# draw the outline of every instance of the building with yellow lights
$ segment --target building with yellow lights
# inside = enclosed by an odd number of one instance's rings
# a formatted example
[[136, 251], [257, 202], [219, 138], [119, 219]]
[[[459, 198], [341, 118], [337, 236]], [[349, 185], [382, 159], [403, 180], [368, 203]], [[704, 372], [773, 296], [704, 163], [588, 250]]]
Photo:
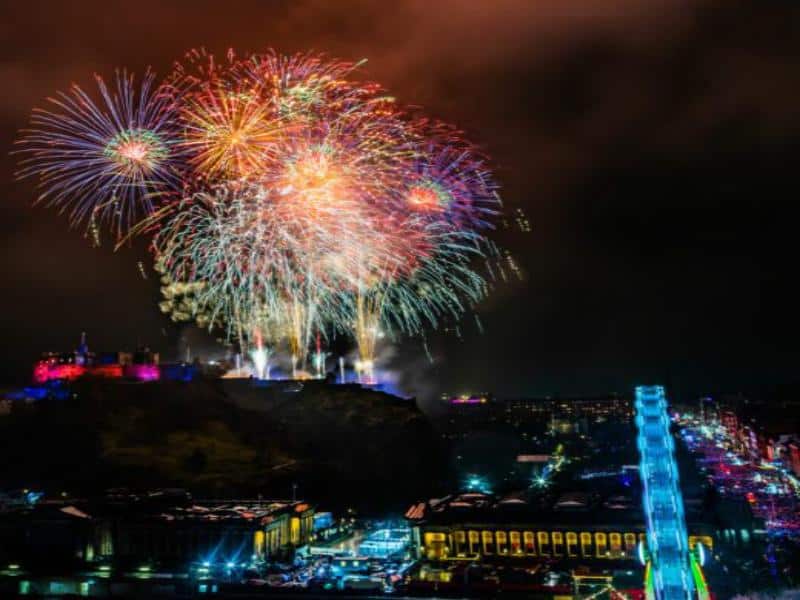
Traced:
[[[474, 491], [416, 504], [405, 514], [411, 525], [418, 557], [430, 561], [470, 561], [563, 559], [578, 563], [591, 563], [597, 561], [636, 561], [639, 541], [646, 543], [646, 530], [644, 517], [640, 508], [592, 501], [586, 494], [563, 494], [551, 505], [531, 504], [516, 495], [501, 499]], [[710, 549], [714, 548], [714, 528], [707, 523], [690, 523], [690, 544], [701, 542]]]

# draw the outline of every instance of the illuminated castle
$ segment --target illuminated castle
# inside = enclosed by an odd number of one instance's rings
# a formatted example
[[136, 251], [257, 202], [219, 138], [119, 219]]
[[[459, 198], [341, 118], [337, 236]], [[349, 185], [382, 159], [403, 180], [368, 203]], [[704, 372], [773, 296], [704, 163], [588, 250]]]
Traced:
[[[77, 349], [69, 353], [44, 353], [39, 361], [34, 365], [33, 380], [37, 383], [43, 383], [54, 380], [74, 380], [84, 376], [104, 378], [122, 378], [143, 381], [152, 381], [162, 379], [190, 379], [191, 375], [187, 372], [176, 373], [176, 366], [165, 367], [159, 364], [159, 355], [146, 348], [141, 348], [134, 352], [109, 352], [96, 354], [89, 350], [84, 331]], [[182, 370], [190, 368], [181, 365]]]

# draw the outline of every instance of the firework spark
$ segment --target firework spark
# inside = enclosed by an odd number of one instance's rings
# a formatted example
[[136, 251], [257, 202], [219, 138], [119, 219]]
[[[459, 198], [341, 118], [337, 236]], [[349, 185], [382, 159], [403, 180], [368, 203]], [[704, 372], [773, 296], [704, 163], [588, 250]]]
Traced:
[[17, 175], [21, 178], [37, 176], [42, 190], [38, 200], [67, 210], [72, 224], [89, 226], [93, 222], [110, 225], [118, 239], [122, 237], [132, 225], [152, 211], [164, 195], [180, 186], [179, 170], [180, 156], [176, 150], [175, 119], [170, 103], [154, 87], [154, 74], [147, 72], [137, 90], [133, 76], [118, 71], [110, 88], [101, 77], [95, 76], [100, 98], [99, 103], [78, 85], [49, 99], [51, 110], [35, 109], [29, 127], [18, 141], [19, 153], [23, 155]]

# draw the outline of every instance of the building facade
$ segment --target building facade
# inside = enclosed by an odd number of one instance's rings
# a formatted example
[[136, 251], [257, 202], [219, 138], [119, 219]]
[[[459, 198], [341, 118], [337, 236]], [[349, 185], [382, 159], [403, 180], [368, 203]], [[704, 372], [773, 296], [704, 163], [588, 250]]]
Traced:
[[[638, 560], [638, 543], [647, 544], [644, 516], [639, 509], [616, 510], [599, 507], [585, 507], [561, 510], [539, 506], [531, 506], [517, 500], [505, 502], [480, 493], [466, 493], [442, 500], [413, 505], [405, 515], [412, 528], [412, 538], [419, 558], [435, 561], [504, 559], [580, 559], [584, 562], [616, 560]], [[714, 529], [705, 523], [690, 524], [690, 544], [701, 542], [710, 550], [714, 547]]]
[[[636, 559], [639, 541], [646, 544], [646, 535], [644, 525], [637, 527], [622, 525], [577, 525], [566, 522], [561, 524], [526, 522], [508, 524], [467, 522], [446, 526], [431, 524], [420, 524], [412, 529], [418, 552], [418, 557], [436, 561], [449, 560], [481, 560], [489, 557], [512, 558], [580, 558], [592, 560]], [[709, 549], [713, 548], [713, 537], [707, 531], [689, 535], [690, 545], [701, 542]]]
[[152, 506], [144, 510], [140, 507], [99, 504], [50, 504], [0, 515], [0, 558], [24, 564], [48, 555], [53, 562], [90, 563], [99, 561], [124, 564], [152, 562], [168, 565], [184, 565], [198, 561], [222, 562], [264, 560], [287, 554], [293, 549], [308, 543], [312, 535], [314, 511], [312, 506], [304, 502], [255, 500], [249, 501], [191, 503], [186, 506]]

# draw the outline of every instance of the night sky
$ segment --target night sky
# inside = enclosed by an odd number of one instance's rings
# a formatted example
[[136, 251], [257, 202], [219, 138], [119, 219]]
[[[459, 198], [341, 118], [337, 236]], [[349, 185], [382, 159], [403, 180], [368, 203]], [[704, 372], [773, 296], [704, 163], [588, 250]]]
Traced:
[[458, 125], [490, 154], [508, 214], [522, 208], [533, 231], [499, 230], [497, 240], [511, 251], [524, 272], [524, 280], [497, 284], [492, 297], [479, 307], [484, 334], [467, 317], [462, 338], [431, 336], [434, 365], [428, 364], [417, 341], [401, 344], [387, 359], [415, 392], [490, 390], [501, 396], [624, 392], [637, 382], [666, 381], [684, 398], [700, 392], [749, 390], [798, 380], [798, 297], [796, 293], [800, 165], [800, 5], [791, 1], [609, 0], [418, 0], [309, 2], [219, 1], [54, 2], [4, 1], [0, 10], [0, 277], [0, 330], [3, 336], [0, 381], [23, 382], [42, 350], [71, 349], [84, 329], [95, 350], [129, 348], [146, 342], [170, 359], [183, 353], [187, 339], [200, 354], [214, 352], [212, 338], [174, 325], [159, 312], [157, 282], [140, 276], [136, 261], [149, 259], [140, 244], [114, 253], [108, 241], [96, 250], [56, 212], [33, 204], [35, 183], [14, 181], [13, 140], [34, 106], [72, 82], [91, 87], [93, 72], [109, 77], [117, 66], [141, 72], [149, 65], [162, 75], [190, 48], [203, 46], [219, 55], [231, 46], [244, 53], [273, 47], [284, 52], [314, 50], [347, 60], [369, 59], [362, 76], [381, 82], [401, 101]]

